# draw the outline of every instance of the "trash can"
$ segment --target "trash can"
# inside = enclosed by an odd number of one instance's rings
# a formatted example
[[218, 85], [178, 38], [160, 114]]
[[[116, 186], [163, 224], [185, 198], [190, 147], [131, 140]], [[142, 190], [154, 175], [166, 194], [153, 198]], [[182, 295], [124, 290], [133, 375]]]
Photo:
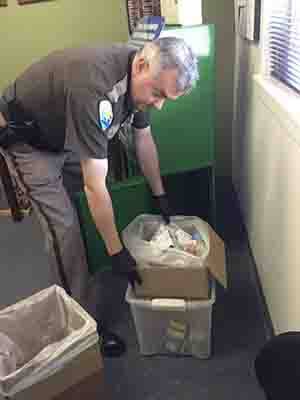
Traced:
[[183, 355], [191, 355], [201, 359], [209, 358], [211, 354], [212, 311], [215, 300], [215, 283], [213, 280], [209, 300], [193, 300], [157, 298], [158, 299], [141, 299], [136, 297], [131, 287], [127, 287], [126, 300], [130, 306], [135, 325], [140, 351], [144, 355], [164, 354]]
[[99, 339], [96, 328], [96, 322], [86, 311], [59, 286], [54, 285], [0, 311], [0, 399], [27, 400], [41, 399], [46, 400], [52, 399], [76, 383], [102, 369], [101, 357], [98, 343]]

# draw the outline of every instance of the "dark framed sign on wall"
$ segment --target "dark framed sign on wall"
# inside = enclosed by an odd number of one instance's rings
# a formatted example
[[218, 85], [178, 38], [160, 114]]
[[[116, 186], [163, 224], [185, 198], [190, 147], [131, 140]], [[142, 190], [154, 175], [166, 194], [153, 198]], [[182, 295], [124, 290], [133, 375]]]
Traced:
[[54, 1], [52, 0], [17, 0], [19, 5], [23, 5], [35, 3], [47, 1]]
[[238, 31], [241, 37], [248, 40], [258, 42], [259, 40], [260, 29], [261, 7], [261, 0], [237, 0], [237, 25]]
[[142, 17], [149, 16], [161, 16], [161, 7], [160, 0], [127, 0], [128, 21], [129, 25], [130, 32], [134, 32], [133, 31], [137, 23]]

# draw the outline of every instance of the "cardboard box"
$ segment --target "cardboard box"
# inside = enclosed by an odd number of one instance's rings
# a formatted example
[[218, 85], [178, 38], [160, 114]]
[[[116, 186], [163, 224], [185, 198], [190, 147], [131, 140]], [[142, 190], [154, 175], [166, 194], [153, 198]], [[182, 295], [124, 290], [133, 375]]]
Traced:
[[59, 395], [52, 400], [80, 400], [84, 399], [93, 400], [112, 400], [112, 394], [110, 389], [106, 383], [104, 379], [104, 375], [102, 370], [93, 374], [82, 380], [78, 383], [72, 386]]
[[11, 397], [11, 400], [41, 400], [39, 399], [48, 400], [63, 400], [65, 395], [62, 393], [69, 389], [73, 388], [73, 386], [82, 382], [86, 378], [91, 376], [97, 372], [103, 374], [103, 365], [98, 343], [93, 346], [82, 353], [70, 362], [62, 369], [58, 371], [44, 380], [36, 383]]
[[[143, 285], [136, 285], [135, 290], [136, 297], [141, 298], [182, 298], [194, 300], [201, 299], [210, 299], [210, 275], [214, 278], [225, 288], [227, 288], [227, 281], [225, 255], [225, 248], [223, 240], [217, 234], [207, 223], [201, 220], [201, 224], [209, 242], [209, 253], [202, 265], [190, 267], [179, 267], [175, 266], [169, 267], [152, 264], [148, 264], [144, 262], [138, 262], [138, 269], [143, 281]], [[174, 222], [180, 221], [180, 217], [178, 220], [174, 217]]]
[[52, 400], [68, 389], [96, 373], [102, 374], [103, 366], [99, 345], [99, 338], [96, 327], [96, 321], [72, 298], [59, 286], [54, 285], [0, 311], [0, 323], [2, 358], [1, 364], [2, 372], [0, 379], [1, 391], [0, 400], [8, 398], [12, 400]]

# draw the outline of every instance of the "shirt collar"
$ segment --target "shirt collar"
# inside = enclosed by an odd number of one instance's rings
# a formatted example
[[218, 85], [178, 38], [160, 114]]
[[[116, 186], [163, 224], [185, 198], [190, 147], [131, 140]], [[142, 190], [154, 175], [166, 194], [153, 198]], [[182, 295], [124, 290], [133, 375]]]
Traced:
[[136, 111], [133, 100], [131, 96], [131, 84], [132, 66], [133, 60], [136, 54], [136, 50], [129, 55], [128, 69], [127, 74], [128, 79], [127, 80], [127, 89], [125, 102], [127, 107], [128, 111], [132, 112], [132, 113]]

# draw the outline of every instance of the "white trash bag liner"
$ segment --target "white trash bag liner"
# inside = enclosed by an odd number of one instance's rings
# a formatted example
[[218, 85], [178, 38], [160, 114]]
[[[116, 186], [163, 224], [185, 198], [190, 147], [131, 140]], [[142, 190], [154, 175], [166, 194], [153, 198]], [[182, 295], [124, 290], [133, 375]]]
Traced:
[[[174, 266], [181, 267], [198, 268], [202, 266], [209, 253], [210, 246], [209, 241], [209, 228], [206, 222], [197, 217], [183, 216], [177, 216], [171, 217], [171, 223], [169, 227], [170, 235], [169, 237], [164, 229], [162, 229], [162, 218], [158, 215], [154, 215], [142, 214], [135, 218], [122, 232], [122, 237], [125, 245], [136, 260], [138, 264], [155, 265], [170, 267]], [[198, 237], [197, 243], [201, 251], [196, 255], [184, 250], [184, 246], [188, 237]], [[173, 241], [174, 247], [170, 247], [171, 241]], [[180, 228], [176, 234], [176, 228]], [[182, 245], [180, 246], [180, 240]]]
[[4, 396], [11, 396], [33, 384], [46, 378], [62, 368], [67, 363], [94, 344], [98, 342], [99, 338], [97, 333], [95, 320], [74, 300], [59, 286], [55, 285], [0, 311], [0, 393]]

